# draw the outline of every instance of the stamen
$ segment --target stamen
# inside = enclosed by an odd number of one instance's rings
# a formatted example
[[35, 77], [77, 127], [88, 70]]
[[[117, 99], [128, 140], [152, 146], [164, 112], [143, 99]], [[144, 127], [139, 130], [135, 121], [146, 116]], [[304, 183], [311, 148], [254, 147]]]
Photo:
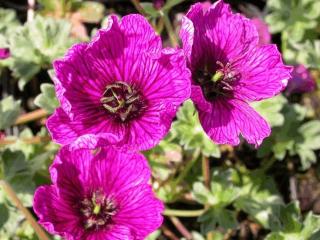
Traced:
[[109, 113], [112, 116], [117, 120], [121, 122], [125, 122], [139, 116], [145, 109], [146, 102], [138, 92], [127, 83], [122, 81], [119, 81], [114, 83], [107, 86], [100, 101], [102, 105]]
[[109, 198], [104, 194], [102, 190], [94, 191], [91, 198], [85, 198], [81, 203], [80, 212], [83, 216], [84, 228], [89, 231], [94, 230], [98, 230], [103, 227], [105, 227], [113, 222], [111, 218], [117, 213], [117, 208], [113, 200]]
[[233, 93], [232, 94], [235, 82], [239, 80], [241, 76], [234, 68], [230, 62], [224, 64], [220, 61], [216, 61], [216, 65], [217, 69], [213, 74], [207, 71], [208, 67], [207, 64], [204, 68], [204, 71], [198, 71], [194, 77], [201, 87], [206, 98], [210, 101], [214, 100], [217, 96], [231, 97]]

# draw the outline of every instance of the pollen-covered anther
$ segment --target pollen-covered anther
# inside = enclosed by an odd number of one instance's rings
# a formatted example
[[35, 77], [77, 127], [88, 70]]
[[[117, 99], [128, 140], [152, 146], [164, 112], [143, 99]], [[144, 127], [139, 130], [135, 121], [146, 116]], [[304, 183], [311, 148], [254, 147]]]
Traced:
[[127, 82], [119, 81], [114, 83], [107, 86], [103, 94], [103, 96], [100, 100], [103, 106], [109, 113], [112, 116], [117, 120], [123, 122], [130, 120], [139, 116], [143, 111], [145, 107], [145, 102], [139, 92], [132, 88]]

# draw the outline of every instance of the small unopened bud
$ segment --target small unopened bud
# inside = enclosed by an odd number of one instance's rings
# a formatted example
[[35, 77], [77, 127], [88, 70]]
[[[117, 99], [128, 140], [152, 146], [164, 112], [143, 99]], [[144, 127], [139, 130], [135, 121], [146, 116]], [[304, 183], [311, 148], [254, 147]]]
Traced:
[[165, 2], [165, 0], [153, 0], [153, 5], [155, 9], [159, 10], [164, 6]]

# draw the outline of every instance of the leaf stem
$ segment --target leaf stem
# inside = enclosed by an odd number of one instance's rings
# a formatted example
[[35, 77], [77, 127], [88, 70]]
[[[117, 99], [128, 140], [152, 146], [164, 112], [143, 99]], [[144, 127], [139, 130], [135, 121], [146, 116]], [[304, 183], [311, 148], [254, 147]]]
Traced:
[[170, 20], [168, 14], [161, 11], [160, 12], [161, 16], [163, 19], [165, 27], [169, 36], [170, 41], [173, 47], [177, 47], [179, 45], [178, 42], [177, 38], [172, 25]]
[[180, 182], [184, 179], [192, 168], [193, 166], [197, 161], [199, 157], [201, 150], [200, 152], [200, 148], [197, 148], [194, 152], [191, 160], [187, 162], [186, 166], [184, 167], [182, 171], [177, 178], [173, 181], [172, 185], [172, 189], [176, 189], [176, 188]]
[[191, 234], [178, 218], [173, 216], [170, 216], [169, 218], [173, 224], [181, 234], [183, 236], [188, 240], [192, 240], [192, 236]]
[[25, 124], [25, 123], [29, 122], [46, 117], [49, 114], [43, 109], [38, 109], [33, 111], [22, 115], [18, 117], [16, 121], [15, 120], [15, 125]]
[[186, 210], [172, 209], [166, 208], [163, 214], [163, 215], [168, 216], [185, 217], [198, 217], [202, 215], [205, 211], [205, 209], [193, 210]]
[[[34, 144], [45, 143], [50, 141], [52, 139], [48, 136], [41, 137], [39, 136], [34, 136], [36, 137], [28, 138], [21, 138], [19, 139], [25, 143], [32, 144]], [[16, 142], [18, 139], [4, 139], [0, 140], [0, 147], [16, 143]]]
[[161, 229], [164, 235], [170, 239], [171, 240], [179, 240], [179, 239], [168, 227], [164, 224], [162, 224]]
[[131, 0], [132, 3], [138, 12], [144, 16], [147, 17], [148, 15], [145, 11], [140, 4], [140, 1], [138, 0]]
[[268, 171], [273, 165], [277, 160], [275, 157], [276, 156], [272, 156], [269, 160], [269, 158], [265, 158], [262, 162], [262, 165], [261, 170], [264, 172]]
[[36, 221], [32, 215], [28, 210], [29, 209], [25, 208], [13, 189], [12, 188], [8, 183], [3, 180], [0, 180], [0, 185], [4, 191], [17, 208], [22, 212], [26, 219], [28, 221], [35, 231], [37, 235], [40, 240], [49, 240], [49, 239], [45, 232]]
[[[211, 183], [210, 174], [210, 165], [209, 158], [203, 155], [202, 158], [202, 172], [205, 186], [210, 190], [210, 181]], [[211, 240], [213, 239], [213, 235], [212, 232], [208, 232], [207, 235], [207, 240]], [[207, 203], [205, 206], [205, 209], [208, 209], [210, 207]]]
[[210, 165], [209, 158], [205, 156], [202, 156], [202, 170], [204, 182], [205, 186], [209, 189], [210, 189]]

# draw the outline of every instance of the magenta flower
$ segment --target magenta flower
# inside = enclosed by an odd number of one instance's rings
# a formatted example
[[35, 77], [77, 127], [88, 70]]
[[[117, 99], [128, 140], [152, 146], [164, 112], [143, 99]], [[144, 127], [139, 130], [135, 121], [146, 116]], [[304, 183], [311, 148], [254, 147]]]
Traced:
[[148, 182], [150, 178], [150, 170], [144, 157], [140, 154], [126, 154], [110, 148], [103, 148], [94, 153], [88, 149], [69, 150], [68, 146], [63, 146], [50, 169], [53, 185], [39, 187], [36, 191], [34, 198], [34, 210], [39, 218], [39, 222], [50, 234], [57, 234], [68, 240], [96, 240], [100, 239], [117, 240], [142, 240], [161, 225], [163, 220], [161, 214], [164, 208], [162, 202], [156, 199]]
[[7, 48], [0, 48], [0, 60], [6, 59], [10, 57], [10, 50]]
[[258, 18], [255, 18], [251, 19], [252, 22], [255, 26], [258, 32], [259, 40], [259, 45], [263, 45], [271, 43], [271, 35], [269, 31], [268, 25], [260, 18], [256, 17]]
[[290, 79], [288, 85], [286, 89], [287, 94], [309, 92], [315, 90], [316, 86], [316, 83], [314, 79], [311, 75], [307, 68], [304, 65], [300, 64], [299, 65], [295, 65], [294, 68], [292, 75], [292, 79]]
[[105, 29], [100, 30], [92, 42], [88, 44], [78, 44], [73, 46], [62, 60], [55, 61], [54, 66], [57, 78], [54, 80], [57, 93], [61, 106], [48, 120], [47, 126], [54, 141], [61, 144], [68, 144], [74, 141], [81, 144], [84, 138], [91, 140], [89, 148], [103, 145], [111, 141], [118, 146], [130, 150], [144, 150], [153, 147], [165, 136], [169, 129], [178, 107], [183, 101], [190, 97], [190, 72], [186, 66], [183, 50], [169, 49], [162, 49], [160, 37], [156, 35], [149, 23], [141, 15], [130, 15], [123, 17], [120, 23], [114, 15], [108, 20], [109, 26]]
[[230, 144], [235, 145], [239, 144], [239, 133], [251, 144], [259, 145], [270, 133], [270, 128], [267, 122], [247, 103], [272, 97], [282, 91], [290, 77], [291, 67], [285, 66], [281, 60], [281, 56], [275, 45], [258, 45], [258, 34], [256, 28], [250, 20], [239, 14], [233, 14], [229, 6], [220, 1], [208, 7], [198, 3], [193, 5], [182, 22], [181, 36], [185, 53], [192, 73], [193, 82], [191, 96], [199, 112], [200, 121], [204, 129], [211, 139], [220, 144]]

